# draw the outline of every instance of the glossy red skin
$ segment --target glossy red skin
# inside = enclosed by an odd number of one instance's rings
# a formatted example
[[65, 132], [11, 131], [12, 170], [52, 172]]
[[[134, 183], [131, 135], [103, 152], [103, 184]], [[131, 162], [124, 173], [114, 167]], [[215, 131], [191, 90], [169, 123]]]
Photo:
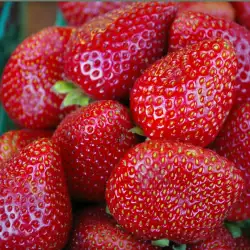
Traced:
[[39, 130], [34, 130], [20, 129], [22, 130], [17, 130], [9, 131], [0, 136], [0, 163], [6, 160], [21, 149], [22, 148], [23, 148], [33, 141], [38, 139], [41, 138], [45, 138], [53, 136], [51, 131]]
[[235, 10], [236, 14], [236, 18], [239, 23], [244, 26], [250, 29], [250, 3], [248, 2], [234, 2], [230, 3], [232, 4]]
[[59, 153], [59, 148], [48, 139], [46, 138], [33, 142], [23, 149], [21, 149], [17, 155], [5, 162], [4, 167], [0, 169], [0, 245], [0, 249], [16, 249], [20, 250], [33, 249], [53, 249], [58, 250], [64, 247], [68, 239], [68, 235], [71, 228], [71, 207], [70, 200], [66, 186], [66, 183]]
[[59, 2], [58, 5], [63, 14], [64, 17], [68, 24], [74, 26], [80, 26], [84, 24], [86, 22], [99, 15], [105, 14], [107, 12], [124, 6], [129, 3], [127, 2], [121, 2], [111, 1], [103, 2], [99, 1], [96, 1], [92, 2]]
[[216, 230], [212, 236], [206, 240], [202, 242], [187, 246], [187, 250], [235, 250], [235, 240], [227, 229], [223, 227], [219, 228], [221, 229]]
[[239, 103], [247, 101], [250, 101], [250, 32], [244, 27], [234, 22], [210, 16], [206, 14], [193, 12], [186, 12], [180, 14], [175, 20], [172, 25], [170, 31], [169, 50], [174, 51], [187, 46], [188, 45], [196, 43], [199, 41], [219, 37], [221, 37], [225, 39], [229, 39], [231, 41], [235, 48], [238, 61], [238, 69], [236, 81], [236, 92], [237, 97], [236, 102]]
[[96, 17], [81, 27], [72, 37], [65, 53], [65, 73], [68, 79], [82, 88], [83, 91], [93, 99], [127, 99], [131, 88], [139, 75], [152, 63], [163, 55], [166, 45], [168, 28], [175, 15], [176, 9], [176, 4], [172, 3], [156, 2], [139, 2], [127, 5], [123, 8], [109, 12], [102, 16]]
[[228, 20], [234, 21], [235, 17], [235, 13], [234, 9], [230, 3], [226, 2], [179, 2], [178, 7], [178, 12], [190, 11], [201, 12], [220, 18], [222, 18]]
[[233, 206], [233, 208], [228, 217], [229, 220], [235, 221], [249, 219], [250, 217], [250, 103], [245, 103], [235, 108], [231, 113], [216, 140], [214, 146], [217, 152], [221, 155], [227, 158], [231, 161], [234, 162], [237, 167], [242, 170], [244, 177], [246, 185], [246, 189], [244, 193], [239, 202]]
[[132, 113], [134, 120], [142, 129], [147, 137], [154, 139], [162, 138], [187, 142], [204, 147], [214, 140], [227, 116], [233, 104], [233, 97], [235, 78], [237, 70], [237, 62], [234, 49], [228, 41], [221, 39], [215, 39], [207, 41], [203, 41], [188, 48], [171, 53], [159, 60], [146, 70], [142, 76], [137, 80], [131, 92], [130, 100]]
[[175, 242], [183, 244], [196, 242], [208, 238], [215, 229], [221, 226], [232, 204], [236, 202], [242, 193], [244, 187], [244, 183], [239, 170], [235, 168], [234, 164], [210, 150], [197, 147], [190, 144], [186, 144], [162, 140], [149, 140], [136, 146], [128, 151], [113, 171], [107, 184], [106, 193], [106, 197], [107, 205], [111, 213], [117, 221], [124, 229], [145, 239], [149, 239], [153, 240], [166, 238]]
[[56, 127], [63, 117], [73, 109], [72, 107], [64, 108], [60, 108], [64, 96], [56, 94], [51, 88], [58, 80], [64, 80], [63, 63], [63, 53], [73, 29], [68, 27], [49, 27], [27, 38], [15, 49], [6, 65], [2, 76], [1, 87], [0, 91], [2, 103], [9, 116], [18, 124], [23, 127], [39, 129], [46, 128], [52, 128]]
[[60, 146], [62, 155], [63, 163], [68, 179], [69, 187], [72, 197], [78, 200], [100, 201], [104, 201], [105, 197], [105, 188], [106, 182], [112, 170], [126, 151], [131, 147], [137, 143], [135, 134], [128, 131], [133, 127], [128, 111], [125, 106], [115, 101], [102, 100], [92, 103], [85, 107], [80, 108], [65, 118], [55, 131], [53, 138]]
[[149, 242], [143, 240], [139, 240], [135, 238], [130, 234], [124, 231], [116, 222], [111, 216], [106, 213], [104, 207], [90, 207], [78, 213], [75, 217], [75, 224], [69, 246], [69, 250], [85, 250], [83, 249], [94, 250], [99, 249], [112, 250], [116, 249], [119, 250], [123, 249], [140, 250], [152, 250], [161, 249], [161, 248], [152, 246]]
[[235, 239], [236, 248], [234, 249], [239, 250], [250, 250], [250, 240], [247, 238], [243, 236], [240, 237]]

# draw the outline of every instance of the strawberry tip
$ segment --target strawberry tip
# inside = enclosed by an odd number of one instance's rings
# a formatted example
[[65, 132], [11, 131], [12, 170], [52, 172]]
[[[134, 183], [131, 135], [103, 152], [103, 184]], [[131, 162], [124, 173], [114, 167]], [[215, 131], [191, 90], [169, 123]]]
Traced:
[[151, 241], [151, 244], [154, 246], [164, 247], [168, 247], [170, 242], [168, 239], [159, 239], [161, 240], [157, 240]]

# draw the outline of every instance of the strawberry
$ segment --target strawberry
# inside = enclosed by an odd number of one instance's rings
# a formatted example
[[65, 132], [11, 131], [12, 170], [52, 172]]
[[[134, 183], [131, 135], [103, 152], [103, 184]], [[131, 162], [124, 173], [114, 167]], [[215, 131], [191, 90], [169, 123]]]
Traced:
[[235, 10], [236, 14], [236, 18], [239, 23], [244, 26], [250, 29], [250, 3], [248, 2], [234, 2], [230, 3], [232, 4]]
[[137, 77], [152, 63], [163, 55], [166, 42], [168, 28], [174, 17], [176, 10], [176, 6], [174, 3], [154, 2], [139, 2], [127, 5], [123, 8], [111, 11], [102, 16], [96, 17], [81, 27], [73, 34], [71, 38], [65, 54], [65, 73], [68, 79], [80, 87], [84, 93], [94, 99], [126, 99]]
[[189, 245], [187, 248], [187, 250], [235, 250], [235, 240], [230, 233], [225, 227], [222, 227], [217, 230], [206, 240], [205, 241], [196, 243], [197, 244]]
[[94, 17], [105, 13], [114, 9], [116, 9], [126, 5], [128, 3], [126, 2], [121, 2], [109, 1], [105, 2], [96, 1], [92, 2], [59, 2], [58, 5], [63, 14], [64, 17], [69, 25], [76, 26], [80, 26]]
[[165, 57], [159, 60], [146, 70], [142, 76], [137, 80], [131, 92], [131, 108], [134, 120], [142, 129], [146, 136], [152, 139], [166, 138], [188, 142], [196, 145], [205, 146], [209, 144], [216, 136], [229, 112], [233, 102], [233, 94], [234, 84], [237, 68], [237, 63], [234, 48], [228, 41], [221, 39], [214, 39], [198, 43], [181, 50], [169, 54]]
[[105, 209], [102, 207], [90, 207], [77, 214], [76, 219], [76, 223], [73, 230], [72, 236], [69, 249], [74, 250], [86, 249], [91, 250], [100, 249], [111, 250], [115, 249], [120, 250], [120, 249], [143, 250], [147, 250], [160, 249], [160, 248], [153, 246], [148, 242], [134, 238], [134, 237], [122, 229], [111, 216], [105, 213]]
[[234, 205], [234, 206], [228, 217], [229, 220], [235, 221], [240, 220], [244, 220], [250, 218], [250, 104], [246, 103], [240, 105], [234, 109], [231, 113], [222, 129], [219, 134], [214, 144], [216, 151], [221, 155], [227, 158], [231, 161], [234, 162], [237, 167], [241, 169], [244, 176], [245, 181], [246, 185], [246, 189], [243, 195], [238, 203]]
[[66, 243], [71, 225], [71, 207], [70, 200], [66, 186], [66, 183], [59, 153], [59, 148], [48, 139], [44, 138], [31, 143], [12, 158], [6, 161], [0, 171], [0, 249], [16, 249], [20, 250], [31, 249], [62, 249]]
[[212, 15], [213, 16], [221, 18], [228, 20], [232, 20], [232, 22], [235, 18], [235, 13], [234, 9], [230, 3], [226, 2], [180, 2], [178, 6], [178, 13], [184, 12], [187, 11], [201, 12]]
[[9, 116], [17, 123], [23, 127], [32, 128], [49, 128], [56, 127], [62, 118], [74, 108], [62, 108], [60, 107], [64, 97], [53, 92], [51, 88], [57, 81], [64, 78], [63, 65], [63, 54], [73, 28], [57, 27], [49, 27], [25, 39], [15, 50], [12, 54], [3, 72], [1, 84], [1, 97], [2, 103]]
[[183, 244], [196, 242], [208, 238], [215, 229], [221, 226], [232, 204], [238, 200], [244, 187], [244, 182], [240, 172], [234, 165], [225, 158], [221, 157], [214, 152], [210, 150], [179, 142], [160, 140], [149, 140], [145, 142], [137, 145], [127, 152], [113, 170], [110, 178], [107, 183], [106, 192], [106, 199], [108, 207], [111, 213], [120, 225], [124, 227], [127, 231], [148, 240], [167, 239]]
[[0, 162], [4, 161], [11, 157], [11, 156], [17, 152], [22, 148], [26, 146], [33, 141], [39, 138], [48, 137], [52, 136], [52, 132], [50, 131], [36, 130], [31, 130], [23, 129], [21, 130], [17, 130], [9, 131], [0, 136]]
[[245, 28], [232, 21], [229, 21], [211, 16], [203, 13], [190, 12], [186, 12], [180, 14], [175, 20], [172, 25], [170, 33], [169, 50], [172, 51], [185, 47], [185, 46], [199, 42], [199, 41], [219, 37], [230, 40], [235, 48], [238, 61], [237, 83], [236, 87], [237, 93], [237, 103], [248, 101], [250, 101], [250, 36], [250, 32]]
[[236, 247], [233, 249], [240, 250], [250, 250], [250, 240], [247, 238], [243, 236], [240, 237], [235, 239], [235, 241]]
[[115, 101], [104, 100], [91, 103], [85, 107], [80, 108], [76, 111], [66, 117], [58, 127], [54, 133], [53, 138], [60, 146], [62, 155], [63, 163], [68, 179], [69, 187], [72, 197], [78, 200], [101, 201], [105, 200], [105, 184], [113, 168], [118, 162], [125, 152], [127, 150], [136, 143], [136, 138], [134, 134], [129, 131], [133, 126], [127, 110], [123, 105]]

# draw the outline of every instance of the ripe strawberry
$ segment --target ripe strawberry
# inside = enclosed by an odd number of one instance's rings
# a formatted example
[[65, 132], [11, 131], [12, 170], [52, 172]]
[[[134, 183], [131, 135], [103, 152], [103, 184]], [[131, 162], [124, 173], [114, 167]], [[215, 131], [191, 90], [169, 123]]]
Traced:
[[241, 26], [234, 22], [221, 19], [202, 13], [189, 12], [185, 12], [180, 14], [175, 20], [172, 25], [170, 33], [170, 39], [169, 43], [170, 51], [176, 50], [184, 47], [188, 45], [196, 43], [203, 40], [219, 37], [230, 40], [235, 48], [238, 61], [237, 84], [236, 88], [237, 90], [237, 102], [250, 101], [250, 36], [250, 32], [245, 28]]
[[233, 94], [234, 82], [237, 69], [237, 63], [234, 49], [228, 41], [221, 39], [215, 39], [213, 40], [203, 41], [187, 48], [167, 55], [166, 57], [159, 60], [146, 70], [142, 76], [137, 80], [131, 92], [131, 109], [135, 121], [142, 129], [147, 137], [154, 139], [162, 138], [171, 139], [189, 142], [196, 145], [205, 146], [209, 144], [215, 138], [231, 108], [233, 101]]
[[33, 141], [39, 138], [48, 137], [52, 136], [52, 132], [50, 131], [36, 130], [29, 130], [24, 129], [20, 130], [17, 130], [9, 131], [4, 134], [0, 137], [0, 162], [4, 161], [11, 157], [11, 156], [17, 152], [22, 148], [26, 146]]
[[33, 142], [26, 147], [20, 150], [18, 154], [4, 163], [4, 167], [0, 169], [0, 249], [16, 249], [20, 250], [33, 249], [62, 249], [67, 241], [71, 223], [71, 210], [70, 199], [67, 191], [65, 179], [57, 146], [48, 139], [44, 138]]
[[9, 116], [17, 123], [24, 127], [31, 128], [47, 128], [56, 127], [60, 121], [72, 108], [60, 108], [63, 97], [53, 92], [51, 89], [55, 82], [64, 78], [63, 65], [63, 54], [73, 28], [57, 27], [49, 27], [29, 37], [18, 46], [11, 56], [4, 70], [1, 85], [1, 95], [2, 103]]
[[80, 26], [82, 25], [96, 16], [101, 15], [105, 13], [114, 9], [116, 9], [126, 5], [128, 3], [126, 2], [120, 2], [112, 1], [103, 2], [99, 1], [95, 1], [93, 2], [59, 2], [58, 5], [63, 14], [64, 17], [68, 24], [74, 26]]
[[237, 167], [241, 169], [245, 179], [246, 187], [245, 191], [239, 202], [236, 204], [234, 206], [228, 217], [229, 220], [237, 221], [238, 220], [244, 220], [250, 218], [250, 103], [245, 103], [235, 108], [230, 114], [223, 128], [220, 132], [216, 140], [214, 145], [218, 153], [223, 156], [234, 162]]
[[225, 227], [222, 227], [217, 230], [206, 240], [205, 241], [196, 243], [197, 244], [189, 245], [187, 248], [187, 250], [235, 250], [235, 240], [230, 233]]
[[65, 54], [65, 72], [68, 79], [79, 86], [86, 94], [95, 99], [126, 99], [137, 77], [152, 63], [163, 55], [166, 42], [168, 27], [174, 18], [177, 6], [173, 3], [157, 2], [138, 2], [127, 5], [123, 8], [109, 12], [102, 16], [96, 17], [84, 25], [76, 32], [72, 36], [68, 47]]
[[105, 213], [105, 209], [101, 207], [90, 207], [84, 210], [76, 216], [75, 224], [70, 242], [70, 249], [73, 250], [87, 249], [90, 250], [100, 249], [111, 250], [115, 249], [120, 250], [120, 249], [143, 250], [147, 250], [160, 249], [160, 248], [153, 246], [148, 242], [134, 238], [134, 237], [122, 229], [111, 216]]
[[235, 10], [236, 14], [236, 18], [239, 23], [244, 26], [250, 29], [250, 3], [248, 2], [232, 2], [232, 4]]
[[232, 22], [235, 18], [235, 13], [234, 9], [230, 3], [226, 2], [180, 2], [178, 6], [178, 13], [187, 11], [202, 12], [216, 17], [221, 18], [228, 20], [232, 20]]
[[160, 140], [149, 140], [136, 146], [128, 151], [113, 171], [107, 184], [106, 193], [106, 198], [107, 204], [111, 213], [120, 225], [130, 232], [146, 239], [154, 240], [167, 238], [178, 243], [193, 243], [208, 238], [215, 229], [221, 226], [232, 204], [238, 200], [243, 190], [244, 184], [240, 171], [234, 167], [234, 164], [210, 150], [197, 147], [190, 144]]
[[54, 133], [53, 138], [60, 146], [62, 155], [63, 163], [68, 179], [69, 187], [72, 197], [79, 200], [102, 201], [105, 199], [105, 188], [106, 182], [113, 168], [118, 162], [125, 152], [127, 150], [136, 143], [136, 138], [134, 134], [129, 131], [133, 126], [127, 110], [123, 105], [115, 101], [104, 100], [91, 103], [85, 107], [80, 108], [76, 111], [66, 117], [58, 127]]
[[234, 249], [239, 250], [250, 250], [250, 240], [247, 238], [243, 236], [242, 237], [236, 238], [235, 241], [235, 245], [236, 245]]

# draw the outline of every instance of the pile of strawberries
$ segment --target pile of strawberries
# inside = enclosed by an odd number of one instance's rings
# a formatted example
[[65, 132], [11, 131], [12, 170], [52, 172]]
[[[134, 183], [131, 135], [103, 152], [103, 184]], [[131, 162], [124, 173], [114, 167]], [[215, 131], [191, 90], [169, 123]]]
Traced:
[[54, 250], [67, 249], [77, 250], [86, 249], [155, 249], [250, 250], [250, 152], [250, 30], [250, 4], [238, 2], [233, 4], [219, 3], [123, 2], [87, 2], [78, 3], [65, 2], [58, 4], [71, 27], [49, 27], [27, 38], [15, 50], [6, 65], [1, 80], [0, 94], [2, 104], [9, 116], [17, 124], [18, 130], [5, 132], [0, 138], [0, 249], [22, 250], [35, 249]]

